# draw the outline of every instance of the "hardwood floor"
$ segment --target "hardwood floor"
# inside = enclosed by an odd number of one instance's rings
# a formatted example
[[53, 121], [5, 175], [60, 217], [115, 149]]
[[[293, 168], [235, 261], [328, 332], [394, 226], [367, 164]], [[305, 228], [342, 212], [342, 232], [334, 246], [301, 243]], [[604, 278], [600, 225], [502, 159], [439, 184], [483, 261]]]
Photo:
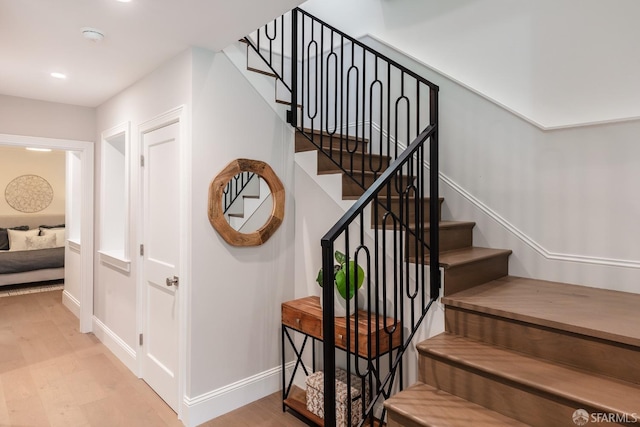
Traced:
[[[94, 427], [145, 426], [155, 427], [182, 426], [176, 415], [145, 382], [137, 378], [92, 334], [78, 333], [78, 319], [61, 304], [61, 290], [0, 298], [0, 427], [58, 427], [90, 426]], [[279, 393], [272, 395], [204, 424], [209, 427], [261, 426], [266, 427], [293, 427], [306, 425], [290, 414], [283, 414]]]
[[199, 427], [294, 427], [307, 426], [307, 424], [290, 413], [283, 413], [282, 408], [281, 394], [278, 392], [210, 421], [203, 424]]
[[65, 426], [182, 426], [175, 413], [141, 380], [137, 378], [103, 345], [91, 334], [78, 333], [78, 320], [61, 303], [61, 291], [46, 292], [0, 298], [0, 426]]

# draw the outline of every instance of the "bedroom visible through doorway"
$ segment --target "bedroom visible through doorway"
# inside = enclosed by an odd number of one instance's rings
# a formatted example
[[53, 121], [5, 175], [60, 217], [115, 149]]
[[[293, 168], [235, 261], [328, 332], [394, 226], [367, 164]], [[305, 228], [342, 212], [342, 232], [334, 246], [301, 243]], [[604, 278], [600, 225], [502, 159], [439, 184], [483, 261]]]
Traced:
[[[55, 193], [64, 192], [65, 196], [62, 201], [64, 208], [57, 208], [63, 211], [40, 223], [29, 224], [29, 230], [19, 230], [25, 233], [11, 232], [14, 242], [14, 246], [27, 252], [27, 245], [36, 250], [50, 249], [45, 245], [50, 245], [53, 239], [62, 241], [64, 254], [64, 272], [65, 288], [62, 299], [63, 304], [79, 318], [79, 331], [89, 333], [92, 329], [93, 305], [93, 222], [94, 143], [90, 142], [0, 134], [0, 146], [20, 153], [28, 147], [39, 149], [48, 149], [52, 152], [61, 152], [64, 159], [63, 185], [59, 183], [52, 184], [40, 175], [44, 174], [44, 166], [33, 168], [33, 172], [13, 171], [19, 175], [13, 179], [28, 176], [10, 188], [14, 196], [12, 201], [18, 208], [16, 214], [33, 215], [32, 219], [38, 214], [39, 203], [60, 203], [59, 199], [55, 200]], [[35, 200], [22, 200], [19, 195], [23, 184], [28, 185], [40, 185], [43, 189], [40, 196], [45, 201]], [[56, 278], [35, 275], [33, 281], [41, 282]], [[11, 160], [6, 156], [2, 156], [5, 163]], [[13, 223], [5, 228], [21, 225]], [[21, 248], [21, 243], [23, 239], [25, 248]], [[44, 155], [49, 153], [39, 152]]]
[[30, 284], [36, 286], [46, 282], [63, 282], [65, 278], [65, 252], [67, 228], [66, 223], [66, 206], [72, 202], [67, 196], [67, 151], [28, 147], [1, 146], [0, 189], [5, 197], [0, 197], [0, 291], [11, 285], [20, 285], [22, 289]]

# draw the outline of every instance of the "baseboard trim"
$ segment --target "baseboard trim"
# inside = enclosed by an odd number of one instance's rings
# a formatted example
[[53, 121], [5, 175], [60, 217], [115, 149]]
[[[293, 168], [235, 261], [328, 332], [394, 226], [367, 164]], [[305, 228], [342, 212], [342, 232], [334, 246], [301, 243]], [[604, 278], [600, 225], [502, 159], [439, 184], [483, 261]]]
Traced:
[[62, 294], [62, 302], [64, 306], [68, 309], [78, 318], [80, 317], [80, 302], [72, 295], [65, 289]]
[[127, 368], [137, 375], [137, 360], [136, 351], [132, 348], [102, 322], [97, 317], [93, 316], [93, 333], [119, 360], [123, 362]]
[[[234, 383], [192, 398], [184, 397], [184, 408], [182, 420], [187, 427], [196, 426], [273, 393], [281, 390], [282, 368], [279, 366], [260, 373]], [[290, 362], [285, 367], [287, 371], [291, 371], [295, 362]]]

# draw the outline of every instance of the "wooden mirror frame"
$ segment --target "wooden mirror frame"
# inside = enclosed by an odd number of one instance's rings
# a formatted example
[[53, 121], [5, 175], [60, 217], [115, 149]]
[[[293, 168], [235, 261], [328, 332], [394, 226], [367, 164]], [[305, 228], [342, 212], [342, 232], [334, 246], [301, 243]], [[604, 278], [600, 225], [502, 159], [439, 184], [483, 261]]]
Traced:
[[[283, 221], [285, 206], [285, 195], [284, 188], [280, 180], [267, 163], [258, 160], [242, 159], [236, 159], [227, 165], [212, 181], [209, 188], [208, 213], [209, 221], [213, 227], [228, 244], [235, 246], [257, 246], [266, 242], [277, 229]], [[223, 192], [230, 180], [241, 172], [252, 172], [264, 179], [270, 189], [272, 198], [272, 210], [270, 216], [264, 225], [254, 232], [250, 233], [242, 233], [232, 228], [225, 218], [222, 204]]]

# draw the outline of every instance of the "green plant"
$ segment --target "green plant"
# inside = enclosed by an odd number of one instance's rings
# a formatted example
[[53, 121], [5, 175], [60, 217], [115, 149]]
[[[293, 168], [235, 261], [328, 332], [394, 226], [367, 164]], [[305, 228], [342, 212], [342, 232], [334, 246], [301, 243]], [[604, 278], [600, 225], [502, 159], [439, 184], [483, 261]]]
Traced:
[[[336, 250], [334, 256], [338, 264], [334, 265], [334, 283], [339, 293], [345, 300], [350, 299], [354, 296], [356, 289], [360, 289], [364, 280], [364, 272], [362, 268], [353, 261], [349, 261], [349, 268], [347, 269], [346, 256], [342, 253]], [[323, 271], [321, 267], [318, 273], [316, 281], [323, 288]], [[348, 298], [347, 296], [347, 270], [349, 274], [349, 287]], [[357, 277], [357, 285], [356, 282], [356, 275]]]

